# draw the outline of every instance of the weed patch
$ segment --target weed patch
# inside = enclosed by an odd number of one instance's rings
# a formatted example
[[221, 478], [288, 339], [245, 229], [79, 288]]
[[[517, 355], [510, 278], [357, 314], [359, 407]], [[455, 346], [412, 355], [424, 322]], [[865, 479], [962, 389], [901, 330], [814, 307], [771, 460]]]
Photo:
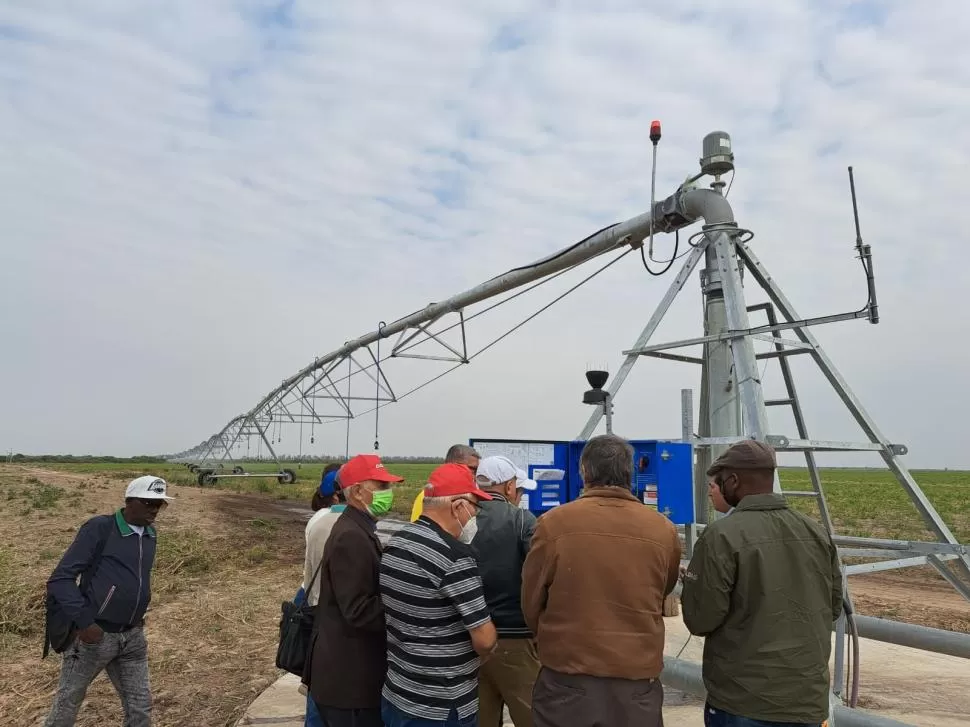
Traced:
[[243, 559], [246, 563], [254, 565], [257, 564], [262, 563], [269, 559], [271, 556], [270, 550], [264, 545], [255, 545], [242, 552]]
[[25, 564], [18, 561], [14, 552], [8, 548], [0, 546], [0, 634], [10, 634], [20, 636], [32, 636], [42, 631], [46, 582], [41, 582], [28, 571]]
[[47, 484], [34, 477], [25, 478], [26, 487], [20, 490], [12, 489], [8, 491], [6, 496], [9, 501], [21, 500], [22, 504], [20, 512], [23, 516], [34, 510], [45, 511], [54, 509], [62, 499], [66, 497], [68, 493], [63, 489], [57, 486]]
[[181, 589], [185, 583], [185, 579], [206, 574], [213, 569], [215, 562], [211, 551], [200, 534], [191, 530], [162, 531], [158, 535], [158, 539], [154, 570], [156, 577], [155, 589], [160, 592], [173, 592]]

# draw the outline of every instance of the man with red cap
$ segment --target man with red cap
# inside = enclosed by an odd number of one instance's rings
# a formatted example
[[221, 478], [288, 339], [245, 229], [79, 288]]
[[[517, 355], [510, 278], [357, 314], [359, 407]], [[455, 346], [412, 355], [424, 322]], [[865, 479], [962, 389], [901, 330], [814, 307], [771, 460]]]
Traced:
[[314, 631], [309, 662], [310, 693], [327, 727], [381, 727], [381, 692], [386, 670], [386, 642], [384, 613], [379, 588], [381, 546], [376, 533], [377, 518], [387, 513], [393, 502], [392, 484], [404, 479], [387, 472], [377, 455], [357, 455], [344, 464], [336, 476], [348, 505], [334, 524], [325, 546], [317, 577], [320, 584], [319, 599], [314, 619]]
[[390, 538], [383, 555], [380, 570], [380, 589], [386, 618], [387, 656], [387, 677], [383, 688], [382, 715], [386, 727], [469, 727], [477, 724], [479, 667], [481, 659], [494, 651], [498, 639], [486, 602], [474, 554], [469, 544], [476, 534], [479, 503], [493, 498], [478, 488], [470, 468], [450, 462], [434, 469], [424, 490], [423, 511], [418, 520], [405, 526]]

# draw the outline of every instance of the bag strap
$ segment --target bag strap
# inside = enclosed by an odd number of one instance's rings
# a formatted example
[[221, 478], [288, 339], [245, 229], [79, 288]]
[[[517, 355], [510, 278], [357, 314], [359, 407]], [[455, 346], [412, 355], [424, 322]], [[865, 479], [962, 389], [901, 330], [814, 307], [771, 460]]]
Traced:
[[94, 573], [100, 564], [104, 550], [111, 533], [111, 530], [114, 526], [114, 519], [112, 518], [103, 524], [99, 532], [99, 540], [96, 546], [91, 562], [85, 572], [86, 576], [91, 577]]
[[308, 599], [309, 595], [312, 591], [313, 586], [322, 569], [324, 562], [324, 557], [322, 553], [321, 556], [320, 561], [315, 570], [311, 578], [310, 582], [305, 588], [305, 599]]

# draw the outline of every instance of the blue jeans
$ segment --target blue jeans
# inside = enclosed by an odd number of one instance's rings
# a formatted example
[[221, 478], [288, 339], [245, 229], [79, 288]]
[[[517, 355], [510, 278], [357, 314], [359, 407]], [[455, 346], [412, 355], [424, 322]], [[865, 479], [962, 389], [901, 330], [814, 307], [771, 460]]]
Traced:
[[704, 727], [821, 727], [820, 723], [769, 722], [735, 715], [713, 707], [707, 702], [704, 709]]
[[323, 722], [315, 703], [309, 693], [308, 694], [306, 700], [306, 709], [304, 727], [324, 727]]
[[452, 709], [448, 719], [442, 721], [432, 720], [412, 716], [402, 711], [387, 700], [382, 698], [382, 706], [381, 715], [386, 727], [477, 727], [478, 723], [477, 714], [471, 716], [463, 720], [459, 719], [456, 709]]

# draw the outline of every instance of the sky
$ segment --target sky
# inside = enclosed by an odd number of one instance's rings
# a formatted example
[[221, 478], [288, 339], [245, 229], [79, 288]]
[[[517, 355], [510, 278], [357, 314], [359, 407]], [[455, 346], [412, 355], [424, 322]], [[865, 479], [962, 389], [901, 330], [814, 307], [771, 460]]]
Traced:
[[[647, 211], [650, 201], [650, 120], [662, 120], [656, 194], [664, 198], [698, 169], [702, 137], [714, 129], [731, 133], [737, 169], [728, 199], [763, 262], [803, 317], [857, 310], [865, 301], [864, 277], [857, 259], [846, 166], [855, 168], [863, 236], [872, 247], [882, 321], [831, 324], [814, 332], [887, 437], [908, 446], [910, 467], [970, 467], [964, 415], [970, 408], [968, 327], [957, 306], [970, 286], [964, 256], [963, 201], [970, 154], [970, 7], [958, 0], [931, 3], [816, 0], [713, 2], [358, 0], [132, 0], [126, 3], [7, 0], [0, 5], [0, 374], [0, 450], [17, 452], [133, 455], [183, 450], [206, 438], [304, 365], [378, 326], [570, 245], [604, 226]], [[392, 406], [353, 419], [349, 448], [371, 452], [377, 423], [381, 453], [427, 455], [472, 437], [572, 439], [587, 420], [584, 371], [593, 365], [615, 371], [680, 267], [659, 278], [645, 273], [638, 255], [628, 255], [470, 363]], [[616, 399], [614, 429], [631, 439], [680, 436], [680, 389], [700, 387], [697, 367], [643, 358]], [[816, 439], [862, 441], [864, 436], [821, 375], [803, 357], [794, 364], [810, 430]], [[476, 351], [597, 269], [595, 261], [468, 323], [468, 350]], [[700, 286], [695, 273], [653, 339], [656, 343], [702, 335]], [[347, 429], [340, 423], [281, 432], [283, 452], [343, 453]], [[384, 369], [396, 392], [405, 392], [444, 369], [440, 363], [394, 360]], [[822, 458], [824, 464], [877, 464], [877, 457], [852, 454]], [[769, 362], [762, 374], [768, 396], [779, 394], [781, 371]], [[773, 432], [795, 436], [790, 418], [772, 411]], [[672, 235], [655, 240], [658, 261], [674, 251]]]

